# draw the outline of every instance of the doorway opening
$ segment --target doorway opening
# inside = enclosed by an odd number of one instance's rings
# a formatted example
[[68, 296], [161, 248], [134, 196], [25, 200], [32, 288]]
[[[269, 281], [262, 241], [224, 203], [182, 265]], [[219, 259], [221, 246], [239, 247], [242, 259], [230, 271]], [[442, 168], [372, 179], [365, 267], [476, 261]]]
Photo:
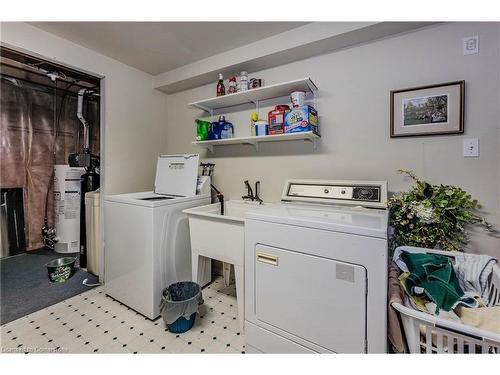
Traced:
[[[0, 108], [1, 123], [0, 166], [0, 254], [2, 269], [2, 325], [6, 316], [9, 321], [18, 317], [14, 312], [24, 315], [39, 309], [41, 301], [34, 294], [47, 296], [42, 304], [51, 305], [69, 296], [49, 282], [45, 264], [53, 259], [67, 256], [76, 258], [79, 269], [66, 283], [66, 291], [77, 294], [89, 288], [82, 284], [82, 276], [88, 278], [90, 282], [97, 282], [97, 277], [87, 273], [88, 244], [94, 243], [87, 235], [86, 221], [90, 218], [85, 207], [85, 195], [100, 188], [101, 124], [101, 78], [90, 74], [1, 45], [0, 50], [1, 103]], [[19, 304], [15, 307], [9, 305], [9, 294]]]

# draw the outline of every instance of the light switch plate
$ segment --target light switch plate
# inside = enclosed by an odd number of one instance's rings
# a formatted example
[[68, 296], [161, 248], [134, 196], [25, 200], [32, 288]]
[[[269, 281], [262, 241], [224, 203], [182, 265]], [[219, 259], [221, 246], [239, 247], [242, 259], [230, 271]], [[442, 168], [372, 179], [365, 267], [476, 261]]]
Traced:
[[479, 139], [477, 138], [470, 138], [468, 139], [463, 139], [463, 156], [466, 157], [479, 157]]
[[479, 52], [479, 36], [475, 35], [477, 36], [471, 36], [463, 38], [463, 55], [466, 56], [464, 55], [478, 54]]

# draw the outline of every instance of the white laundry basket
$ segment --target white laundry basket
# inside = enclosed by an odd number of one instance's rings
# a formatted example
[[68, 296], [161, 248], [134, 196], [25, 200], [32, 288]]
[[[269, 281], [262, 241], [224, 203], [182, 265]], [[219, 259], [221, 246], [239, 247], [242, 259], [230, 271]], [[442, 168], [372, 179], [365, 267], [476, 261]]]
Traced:
[[[400, 314], [408, 346], [410, 353], [500, 353], [500, 334], [480, 329], [463, 324], [449, 321], [402, 305], [398, 303], [391, 304]], [[485, 303], [489, 306], [493, 306], [500, 303], [500, 268], [497, 263], [493, 269]], [[429, 253], [444, 255], [453, 258], [459, 252], [453, 252], [428, 249], [419, 249]], [[413, 247], [401, 246], [400, 249], [416, 249]]]

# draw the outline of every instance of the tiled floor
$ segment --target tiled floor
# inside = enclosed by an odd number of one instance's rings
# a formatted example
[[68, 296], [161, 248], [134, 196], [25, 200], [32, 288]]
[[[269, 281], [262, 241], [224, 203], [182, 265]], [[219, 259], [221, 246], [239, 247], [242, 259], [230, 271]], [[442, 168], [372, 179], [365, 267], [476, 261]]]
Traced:
[[221, 277], [203, 290], [204, 305], [200, 306], [194, 327], [186, 333], [177, 335], [168, 332], [162, 319], [151, 321], [115, 300], [105, 295], [102, 287], [98, 287], [57, 304], [1, 326], [0, 337], [2, 352], [7, 353], [244, 353], [245, 349], [243, 333], [239, 331], [235, 290], [234, 286], [224, 287]]

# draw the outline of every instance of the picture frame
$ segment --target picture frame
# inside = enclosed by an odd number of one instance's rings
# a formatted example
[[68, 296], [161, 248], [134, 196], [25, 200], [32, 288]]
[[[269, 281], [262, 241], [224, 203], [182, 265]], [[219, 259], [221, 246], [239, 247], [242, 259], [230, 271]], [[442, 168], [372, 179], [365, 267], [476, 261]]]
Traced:
[[417, 136], [463, 134], [464, 130], [465, 84], [465, 80], [396, 90], [391, 91], [390, 96], [390, 138]]

